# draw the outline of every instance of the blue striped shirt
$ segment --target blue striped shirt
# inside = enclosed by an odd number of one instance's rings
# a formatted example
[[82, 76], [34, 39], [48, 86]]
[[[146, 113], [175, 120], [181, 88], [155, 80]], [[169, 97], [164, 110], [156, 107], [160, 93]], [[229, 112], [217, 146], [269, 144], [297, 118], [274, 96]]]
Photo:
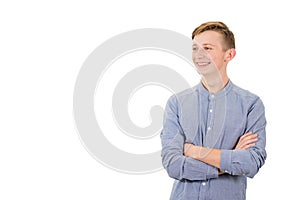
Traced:
[[[170, 177], [175, 179], [170, 199], [175, 200], [242, 200], [246, 199], [246, 191], [247, 177], [253, 178], [264, 163], [266, 158], [266, 153], [265, 149], [266, 141], [266, 123], [264, 106], [260, 98], [254, 94], [238, 87], [229, 81], [227, 85], [219, 92], [215, 94], [210, 94], [201, 83], [193, 88], [184, 91], [170, 97], [166, 105], [163, 124], [163, 129], [161, 133], [162, 151], [162, 159], [163, 165]], [[220, 169], [225, 174], [219, 175], [217, 168], [203, 162], [187, 157], [183, 156], [183, 147], [184, 143], [192, 143], [195, 145], [211, 148], [222, 149], [221, 154]], [[235, 146], [241, 136], [249, 131], [258, 134], [258, 141], [255, 145], [246, 150], [234, 150]]]

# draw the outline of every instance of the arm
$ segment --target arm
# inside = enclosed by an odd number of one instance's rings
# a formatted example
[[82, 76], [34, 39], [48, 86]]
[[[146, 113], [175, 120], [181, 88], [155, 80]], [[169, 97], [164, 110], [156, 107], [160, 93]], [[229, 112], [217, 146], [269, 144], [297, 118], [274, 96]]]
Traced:
[[[222, 150], [221, 149], [217, 149], [207, 148], [200, 146], [196, 146], [194, 145], [189, 143], [185, 143], [184, 148], [184, 155], [203, 162], [216, 167], [220, 169], [221, 154]], [[240, 150], [245, 150], [249, 148], [250, 147], [255, 146], [255, 142], [257, 142], [258, 141], [257, 134], [253, 134], [252, 132], [249, 132], [240, 137], [240, 138], [235, 148], [235, 150], [239, 149]]]
[[170, 177], [180, 180], [182, 179], [195, 180], [204, 180], [212, 178], [216, 178], [218, 175], [218, 169], [215, 167], [203, 162], [187, 157], [183, 155], [183, 148], [185, 141], [185, 137], [182, 129], [179, 122], [178, 109], [178, 105], [177, 101], [176, 96], [172, 96], [169, 100], [166, 106], [165, 111], [163, 129], [161, 133], [162, 151], [162, 159], [163, 165]]
[[233, 150], [210, 149], [202, 147], [192, 145], [188, 144], [185, 145], [185, 155], [202, 161], [216, 167], [225, 172], [234, 175], [245, 175], [249, 177], [253, 177], [258, 171], [260, 167], [264, 164], [266, 157], [265, 145], [266, 141], [266, 135], [265, 130], [266, 122], [263, 104], [259, 98], [254, 104], [248, 114], [247, 127], [247, 131], [251, 131], [257, 134], [248, 133], [241, 137], [235, 149]]
[[241, 149], [233, 150], [222, 150], [221, 154], [220, 169], [233, 175], [245, 175], [248, 177], [253, 178], [255, 175], [263, 165], [265, 161], [267, 155], [265, 150], [266, 142], [266, 127], [265, 110], [262, 101], [258, 98], [253, 105], [248, 113], [247, 123], [246, 127], [248, 132], [250, 131], [257, 134], [258, 140], [255, 145], [246, 150], [239, 150]]

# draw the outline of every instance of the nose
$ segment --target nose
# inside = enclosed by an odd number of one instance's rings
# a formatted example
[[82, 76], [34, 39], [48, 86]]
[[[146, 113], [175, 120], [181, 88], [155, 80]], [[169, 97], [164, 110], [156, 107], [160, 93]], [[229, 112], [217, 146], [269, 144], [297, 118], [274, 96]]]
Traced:
[[202, 48], [198, 48], [197, 50], [193, 51], [193, 56], [197, 58], [202, 58], [206, 57], [207, 53], [208, 52], [204, 52], [206, 51]]

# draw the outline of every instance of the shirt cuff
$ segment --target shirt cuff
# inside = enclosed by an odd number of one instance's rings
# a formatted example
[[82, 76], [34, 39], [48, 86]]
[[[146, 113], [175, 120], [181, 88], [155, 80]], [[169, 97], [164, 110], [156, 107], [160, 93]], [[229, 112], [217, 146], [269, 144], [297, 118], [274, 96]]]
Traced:
[[231, 169], [230, 171], [231, 166], [230, 168], [232, 161], [232, 154], [233, 150], [222, 150], [221, 153], [220, 166], [220, 170], [226, 173], [232, 174], [231, 173]]
[[217, 168], [202, 162], [191, 158], [186, 158], [185, 160], [185, 164], [184, 164], [182, 177], [189, 180], [205, 180], [215, 178], [219, 177], [218, 176], [218, 170]]
[[218, 168], [208, 165], [208, 172], [206, 178], [209, 179], [216, 178], [220, 175], [219, 174]]

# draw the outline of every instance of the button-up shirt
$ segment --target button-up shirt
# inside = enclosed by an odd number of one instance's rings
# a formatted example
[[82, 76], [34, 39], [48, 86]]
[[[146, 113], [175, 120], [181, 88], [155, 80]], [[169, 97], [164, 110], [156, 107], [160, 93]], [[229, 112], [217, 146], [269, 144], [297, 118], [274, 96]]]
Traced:
[[[209, 93], [201, 83], [194, 87], [174, 95], [169, 98], [165, 110], [163, 128], [161, 133], [162, 149], [162, 159], [163, 165], [170, 177], [175, 179], [170, 199], [175, 200], [242, 200], [246, 199], [246, 191], [247, 177], [254, 177], [264, 163], [266, 158], [266, 153], [265, 149], [266, 141], [266, 123], [264, 106], [260, 98], [256, 95], [246, 90], [240, 88], [229, 81], [227, 85], [220, 91], [214, 94]], [[211, 148], [221, 149], [220, 169], [205, 163], [201, 161], [190, 158], [183, 155], [183, 149], [184, 143], [191, 143], [195, 145]], [[242, 135], [250, 131], [258, 135], [258, 140], [253, 147], [243, 150], [235, 150], [235, 146]], [[219, 175], [219, 170], [226, 173]]]

